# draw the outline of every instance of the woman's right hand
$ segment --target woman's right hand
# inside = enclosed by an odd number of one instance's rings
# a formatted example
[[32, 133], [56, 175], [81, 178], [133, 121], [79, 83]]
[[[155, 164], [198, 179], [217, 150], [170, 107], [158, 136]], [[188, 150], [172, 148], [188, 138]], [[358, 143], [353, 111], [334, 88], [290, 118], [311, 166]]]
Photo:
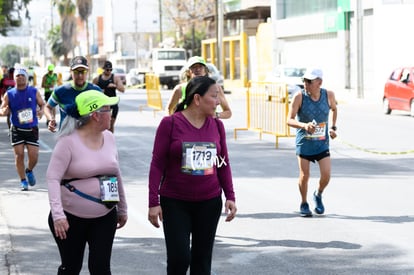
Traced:
[[161, 227], [160, 226], [158, 220], [159, 219], [162, 223], [163, 219], [161, 206], [156, 206], [154, 207], [150, 207], [148, 213], [148, 218], [151, 224], [157, 228]]
[[63, 240], [64, 238], [65, 240], [67, 236], [66, 234], [67, 230], [68, 232], [69, 226], [68, 222], [66, 218], [62, 219], [61, 219], [54, 221], [55, 236]]

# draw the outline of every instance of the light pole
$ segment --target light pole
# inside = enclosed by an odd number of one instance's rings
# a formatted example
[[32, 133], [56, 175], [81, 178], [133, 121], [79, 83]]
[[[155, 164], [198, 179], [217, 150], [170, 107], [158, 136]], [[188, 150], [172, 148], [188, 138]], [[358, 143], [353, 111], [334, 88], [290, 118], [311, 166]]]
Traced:
[[363, 66], [363, 13], [362, 0], [357, 0], [357, 8], [356, 12], [357, 26], [357, 92], [358, 98], [364, 98], [364, 76], [363, 71], [364, 73]]
[[162, 21], [162, 0], [159, 0], [159, 26], [160, 38], [160, 42], [164, 41], [163, 40], [163, 36]]
[[[219, 71], [223, 72], [222, 67], [222, 53], [223, 33], [223, 22], [224, 18], [223, 13], [222, 0], [216, 0], [216, 64]], [[214, 60], [211, 61], [214, 62]]]
[[138, 43], [139, 43], [138, 24], [138, 14], [137, 16], [138, 10], [138, 0], [135, 0], [135, 21], [134, 19], [135, 27], [134, 39], [135, 41], [135, 67], [137, 68], [139, 65]]

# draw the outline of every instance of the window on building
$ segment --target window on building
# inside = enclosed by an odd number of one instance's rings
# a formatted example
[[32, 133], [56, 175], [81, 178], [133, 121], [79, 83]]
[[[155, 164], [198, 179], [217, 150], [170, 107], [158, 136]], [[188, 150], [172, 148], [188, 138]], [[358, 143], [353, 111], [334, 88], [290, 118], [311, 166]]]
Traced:
[[305, 0], [277, 0], [277, 19], [284, 19], [293, 17], [309, 15], [317, 13], [326, 12], [337, 11], [337, 4], [338, 0], [311, 0], [313, 1]]

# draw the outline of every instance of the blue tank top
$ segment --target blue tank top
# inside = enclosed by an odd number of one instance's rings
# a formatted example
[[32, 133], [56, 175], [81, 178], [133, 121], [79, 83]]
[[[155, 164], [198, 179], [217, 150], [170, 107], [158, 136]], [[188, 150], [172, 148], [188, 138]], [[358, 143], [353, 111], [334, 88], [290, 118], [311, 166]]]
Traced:
[[321, 94], [319, 100], [315, 101], [302, 89], [302, 104], [297, 114], [297, 120], [304, 123], [312, 122], [317, 125], [315, 133], [312, 136], [303, 129], [297, 129], [296, 138], [296, 153], [301, 155], [310, 156], [318, 154], [329, 149], [329, 132], [328, 121], [330, 108], [326, 89], [320, 89]]
[[31, 86], [26, 86], [26, 88], [22, 90], [17, 90], [17, 88], [13, 88], [7, 91], [7, 93], [11, 115], [10, 117], [12, 125], [19, 128], [25, 128], [27, 129], [32, 128], [38, 125], [37, 111], [37, 101], [36, 99], [37, 89]]

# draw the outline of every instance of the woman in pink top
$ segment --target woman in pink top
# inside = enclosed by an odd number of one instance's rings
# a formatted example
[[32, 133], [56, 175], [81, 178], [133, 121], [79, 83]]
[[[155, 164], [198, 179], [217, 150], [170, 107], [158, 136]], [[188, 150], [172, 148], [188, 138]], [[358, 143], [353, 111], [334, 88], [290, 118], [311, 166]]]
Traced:
[[127, 220], [127, 207], [118, 158], [117, 148], [113, 134], [109, 131], [111, 116], [110, 106], [119, 103], [119, 97], [109, 97], [98, 91], [91, 90], [83, 92], [76, 97], [75, 103], [66, 109], [69, 116], [65, 119], [58, 136], [58, 140], [51, 158], [46, 174], [51, 211], [49, 217], [49, 225], [60, 252], [61, 264], [58, 269], [58, 274], [79, 274], [82, 268], [84, 250], [87, 242], [89, 246], [89, 274], [104, 275], [111, 275], [110, 262], [113, 242], [116, 229], [123, 227]]
[[189, 266], [192, 275], [206, 275], [211, 273], [212, 254], [216, 230], [223, 206], [221, 196], [223, 191], [226, 198], [225, 210], [227, 214], [226, 221], [230, 221], [234, 218], [237, 211], [228, 156], [224, 126], [220, 120], [214, 117], [216, 108], [219, 103], [218, 94], [218, 86], [213, 79], [206, 76], [201, 76], [191, 79], [186, 87], [185, 98], [178, 106], [174, 114], [163, 119], [158, 127], [154, 143], [153, 155], [149, 175], [149, 220], [155, 227], [159, 227], [159, 220], [163, 223], [167, 254], [167, 274], [185, 275]]

